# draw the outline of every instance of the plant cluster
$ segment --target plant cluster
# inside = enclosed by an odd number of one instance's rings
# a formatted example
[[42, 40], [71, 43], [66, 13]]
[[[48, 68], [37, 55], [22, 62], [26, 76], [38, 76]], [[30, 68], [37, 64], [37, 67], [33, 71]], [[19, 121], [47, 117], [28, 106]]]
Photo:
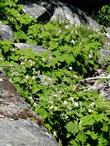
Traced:
[[94, 14], [93, 18], [97, 20], [96, 21], [102, 25], [107, 26], [109, 27], [110, 25], [110, 5], [105, 5], [101, 7], [96, 14]]
[[[69, 26], [68, 24], [64, 24], [56, 22], [51, 22], [45, 25], [39, 24], [32, 18], [22, 12], [21, 5], [17, 0], [2, 0], [0, 3], [0, 7], [6, 18], [2, 20], [4, 23], [9, 24], [12, 28], [14, 32], [14, 40], [11, 42], [5, 40], [0, 42], [0, 66], [5, 70], [7, 74], [12, 80], [18, 91], [23, 98], [29, 103], [33, 110], [42, 116], [45, 125], [48, 129], [54, 136], [60, 145], [65, 146], [105, 146], [109, 146], [110, 132], [110, 107], [109, 102], [104, 100], [97, 92], [92, 90], [88, 90], [80, 84], [80, 80], [88, 76], [92, 76], [95, 70], [99, 68], [98, 59], [99, 51], [103, 43], [103, 38], [101, 34], [93, 31], [89, 29], [82, 27]], [[14, 46], [14, 42], [24, 42], [33, 44], [40, 45], [45, 48], [43, 52], [40, 53], [34, 52], [29, 48], [27, 48], [20, 50]], [[15, 9], [17, 15], [15, 15]]]

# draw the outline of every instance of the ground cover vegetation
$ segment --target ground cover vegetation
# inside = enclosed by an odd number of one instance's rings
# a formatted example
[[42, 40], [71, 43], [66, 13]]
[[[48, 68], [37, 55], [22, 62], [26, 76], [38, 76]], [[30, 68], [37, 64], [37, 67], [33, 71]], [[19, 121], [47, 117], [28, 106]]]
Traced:
[[[33, 110], [43, 117], [44, 124], [53, 135], [61, 146], [109, 146], [110, 132], [110, 103], [103, 98], [99, 93], [94, 90], [89, 90], [79, 82], [84, 78], [92, 76], [94, 73], [100, 66], [98, 63], [99, 51], [102, 46], [104, 42], [104, 38], [102, 34], [93, 31], [84, 27], [80, 27], [70, 26], [66, 23], [50, 22], [46, 24], [39, 24], [31, 17], [23, 13], [21, 5], [18, 0], [0, 0], [0, 10], [2, 11], [2, 15], [1, 20], [4, 24], [8, 24], [12, 27], [14, 34], [14, 39], [10, 42], [6, 40], [0, 42], [0, 67], [4, 69], [16, 87], [21, 96], [27, 101]], [[33, 52], [30, 48], [26, 48], [22, 50], [20, 50], [14, 46], [14, 42], [32, 43], [30, 44], [40, 45], [46, 49], [41, 53], [37, 53]]]
[[110, 26], [110, 3], [109, 5], [105, 5], [100, 8], [97, 12], [97, 13], [93, 15], [93, 18], [97, 20], [96, 21], [100, 23], [102, 25], [106, 26]]

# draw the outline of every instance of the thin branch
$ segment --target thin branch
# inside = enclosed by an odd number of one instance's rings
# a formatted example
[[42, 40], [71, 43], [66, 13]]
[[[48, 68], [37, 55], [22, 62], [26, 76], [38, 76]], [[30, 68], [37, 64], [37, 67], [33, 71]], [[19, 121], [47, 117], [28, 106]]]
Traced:
[[79, 81], [83, 82], [91, 80], [95, 80], [104, 79], [110, 79], [110, 76], [95, 76], [97, 77], [92, 77], [81, 80]]

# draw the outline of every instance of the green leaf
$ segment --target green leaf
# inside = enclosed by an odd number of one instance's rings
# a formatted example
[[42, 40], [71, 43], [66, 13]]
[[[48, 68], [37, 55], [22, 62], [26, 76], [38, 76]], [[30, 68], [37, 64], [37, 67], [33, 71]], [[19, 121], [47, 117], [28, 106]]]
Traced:
[[71, 140], [70, 143], [71, 144], [73, 145], [71, 146], [79, 146], [79, 145], [75, 140]]
[[68, 132], [73, 133], [73, 134], [78, 133], [79, 129], [78, 125], [73, 122], [70, 122], [66, 124], [66, 128]]
[[110, 73], [110, 64], [107, 68], [107, 72]]
[[44, 108], [43, 110], [43, 106], [41, 109], [41, 107], [37, 109], [36, 108], [37, 113], [42, 117], [44, 118], [42, 119], [46, 119], [48, 116], [48, 114], [46, 110]]
[[80, 121], [81, 121], [81, 125], [83, 126], [90, 125], [90, 126], [94, 124], [95, 122], [95, 120], [94, 120], [92, 115], [90, 115], [82, 117]]
[[105, 138], [104, 138], [102, 134], [98, 137], [98, 146], [108, 146], [109, 145], [109, 141]]
[[109, 125], [103, 125], [102, 129], [100, 129], [104, 132], [107, 132], [109, 127], [107, 126]]
[[14, 33], [15, 38], [17, 41], [20, 40], [26, 40], [27, 39], [27, 35], [21, 30]]
[[97, 138], [97, 133], [96, 133], [93, 131], [87, 131], [87, 134], [91, 136], [92, 139], [96, 140]]
[[78, 133], [77, 138], [79, 142], [80, 140], [83, 146], [86, 141], [86, 135], [83, 133]]

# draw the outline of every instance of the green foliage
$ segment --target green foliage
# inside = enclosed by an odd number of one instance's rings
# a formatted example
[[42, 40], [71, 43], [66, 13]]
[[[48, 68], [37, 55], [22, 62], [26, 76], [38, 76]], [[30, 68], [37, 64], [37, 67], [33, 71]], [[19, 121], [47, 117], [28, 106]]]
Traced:
[[[39, 23], [39, 25], [37, 24], [30, 26], [27, 34], [28, 38], [27, 42], [30, 43], [34, 43], [38, 45], [42, 45], [45, 48], [49, 49], [50, 53], [52, 50], [52, 60], [49, 59], [50, 64], [49, 62], [47, 65], [47, 66], [53, 68], [61, 68], [62, 64], [67, 68], [70, 66], [81, 74], [86, 75], [86, 74], [90, 75], [97, 67], [97, 65], [95, 65], [97, 61], [98, 53], [98, 51], [101, 45], [102, 45], [100, 39], [102, 38], [99, 36], [97, 36], [97, 34], [92, 32], [91, 30], [87, 30], [86, 28], [82, 28], [70, 27], [68, 29], [66, 28], [67, 26], [52, 22], [47, 24], [42, 27]], [[33, 31], [36, 30], [35, 32]], [[84, 39], [81, 38], [83, 37]]]
[[24, 11], [22, 11], [23, 5], [20, 5], [18, 0], [1, 0], [0, 3], [0, 7], [1, 15], [3, 18], [3, 20], [2, 21], [7, 24], [11, 26], [15, 34], [15, 41], [20, 42], [20, 41], [25, 42], [26, 40], [26, 36], [27, 38], [26, 33], [27, 31], [29, 26], [35, 22], [37, 21], [35, 20], [30, 16], [22, 12]]
[[[12, 78], [12, 80], [21, 96], [30, 104], [34, 111], [35, 111], [42, 116], [45, 125], [48, 129], [54, 136], [60, 145], [67, 146], [109, 146], [110, 132], [110, 103], [106, 101], [95, 91], [84, 90], [84, 86], [80, 85], [80, 80], [85, 77], [91, 76], [94, 72], [99, 66], [97, 60], [98, 60], [99, 50], [103, 43], [103, 39], [102, 35], [92, 31], [92, 30], [82, 27], [68, 26], [68, 24], [61, 24], [57, 22], [51, 22], [45, 25], [37, 24], [35, 20], [29, 16], [23, 13], [21, 9], [22, 6], [17, 1], [11, 0], [2, 0], [0, 3], [0, 7], [3, 12], [7, 15], [7, 19], [3, 20], [6, 24], [10, 24], [14, 30], [15, 38], [13, 42], [4, 41], [0, 41], [0, 66], [6, 71], [8, 76]], [[24, 42], [31, 43], [37, 45], [42, 45], [45, 49], [45, 51], [41, 53], [34, 52], [33, 53], [31, 49], [27, 48], [20, 50], [14, 46], [14, 42]]]
[[110, 5], [105, 5], [101, 7], [97, 13], [98, 14], [94, 14], [96, 15], [92, 18], [94, 18], [101, 24], [105, 26], [110, 26]]

